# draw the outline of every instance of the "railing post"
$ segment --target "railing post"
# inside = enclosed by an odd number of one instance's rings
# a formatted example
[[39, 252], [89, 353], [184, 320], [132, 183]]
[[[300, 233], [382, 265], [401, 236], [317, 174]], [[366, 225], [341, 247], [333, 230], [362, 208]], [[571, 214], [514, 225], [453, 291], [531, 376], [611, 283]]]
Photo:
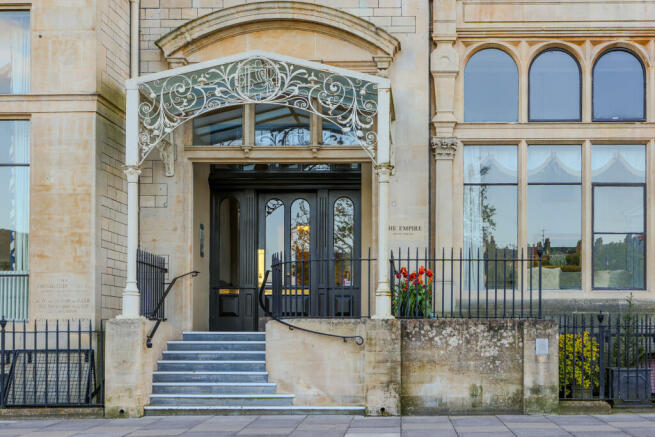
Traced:
[[597, 315], [598, 324], [599, 340], [599, 397], [602, 401], [605, 397], [605, 335], [603, 322], [604, 318], [602, 311]]
[[5, 389], [6, 391], [5, 382], [5, 360], [6, 352], [5, 348], [6, 322], [4, 315], [0, 321], [1, 334], [0, 332], [0, 355], [1, 353], [0, 364], [0, 408], [5, 408]]
[[538, 318], [541, 319], [542, 317], [542, 260], [543, 250], [542, 246], [537, 248], [538, 262]]

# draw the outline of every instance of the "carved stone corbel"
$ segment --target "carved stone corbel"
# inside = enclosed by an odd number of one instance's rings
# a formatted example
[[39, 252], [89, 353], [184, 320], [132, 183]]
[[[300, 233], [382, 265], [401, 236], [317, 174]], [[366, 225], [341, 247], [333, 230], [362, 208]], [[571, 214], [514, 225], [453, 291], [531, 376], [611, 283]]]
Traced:
[[186, 57], [182, 56], [170, 56], [166, 58], [170, 69], [185, 66], [188, 64]]
[[455, 156], [457, 150], [461, 143], [456, 137], [431, 137], [431, 144], [436, 161], [437, 160], [452, 160]]
[[172, 142], [165, 139], [163, 139], [156, 146], [159, 152], [161, 160], [164, 166], [165, 172], [166, 177], [173, 177], [175, 173], [174, 172], [175, 151]]
[[373, 61], [375, 62], [377, 71], [377, 75], [383, 77], [388, 77], [388, 69], [390, 68], [392, 61], [392, 56], [373, 56]]
[[380, 164], [375, 166], [376, 173], [378, 177], [378, 181], [381, 183], [389, 183], [393, 172], [393, 166], [387, 163], [383, 163], [385, 164]]

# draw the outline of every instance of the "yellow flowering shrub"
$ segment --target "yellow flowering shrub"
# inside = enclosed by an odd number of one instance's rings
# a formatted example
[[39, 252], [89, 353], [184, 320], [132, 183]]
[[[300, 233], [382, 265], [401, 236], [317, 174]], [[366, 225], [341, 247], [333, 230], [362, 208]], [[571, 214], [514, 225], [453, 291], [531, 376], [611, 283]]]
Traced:
[[571, 394], [571, 387], [576, 387], [586, 389], [593, 389], [599, 387], [600, 378], [599, 351], [599, 343], [594, 339], [587, 330], [582, 333], [574, 334], [560, 334], [559, 339], [559, 379], [560, 391], [567, 395]]

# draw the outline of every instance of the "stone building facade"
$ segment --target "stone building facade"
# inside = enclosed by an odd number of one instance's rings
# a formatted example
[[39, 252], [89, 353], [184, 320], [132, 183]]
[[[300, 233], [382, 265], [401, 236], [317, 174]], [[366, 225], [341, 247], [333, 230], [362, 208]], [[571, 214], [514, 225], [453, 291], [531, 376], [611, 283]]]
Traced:
[[[652, 167], [655, 142], [655, 2], [530, 1], [384, 0], [286, 1], [206, 0], [43, 0], [32, 2], [0, 2], [0, 16], [5, 22], [11, 45], [4, 53], [3, 79], [10, 89], [0, 96], [1, 123], [6, 132], [0, 152], [0, 177], [11, 189], [0, 207], [6, 236], [0, 236], [0, 269], [29, 282], [13, 315], [18, 319], [66, 318], [111, 319], [121, 313], [128, 268], [128, 180], [125, 174], [127, 117], [126, 82], [131, 76], [163, 78], [173, 69], [230, 59], [252, 52], [287, 57], [390, 81], [391, 96], [389, 165], [381, 170], [364, 149], [321, 121], [321, 114], [278, 114], [282, 121], [295, 116], [294, 143], [275, 143], [263, 148], [262, 138], [281, 127], [265, 117], [269, 109], [246, 103], [235, 118], [203, 114], [176, 127], [138, 166], [138, 247], [166, 257], [169, 277], [199, 269], [198, 278], [181, 282], [169, 299], [167, 315], [175, 329], [212, 330], [212, 293], [235, 286], [231, 280], [211, 278], [223, 267], [211, 264], [211, 251], [221, 251], [214, 222], [247, 213], [245, 202], [253, 202], [253, 229], [263, 229], [265, 201], [277, 200], [288, 209], [307, 205], [318, 214], [309, 218], [312, 230], [331, 218], [329, 205], [342, 198], [354, 219], [348, 247], [359, 254], [377, 253], [381, 234], [386, 247], [484, 251], [545, 249], [550, 264], [546, 270], [544, 298], [560, 309], [590, 309], [622, 303], [630, 293], [645, 308], [655, 303], [655, 270], [647, 268], [650, 254], [655, 253], [655, 238], [646, 230], [653, 229]], [[225, 270], [247, 262], [258, 271], [265, 237], [260, 230], [252, 233], [248, 257], [232, 261]], [[234, 185], [250, 171], [266, 176], [271, 188]], [[333, 240], [335, 230], [328, 226], [308, 247], [312, 250]], [[381, 215], [378, 181], [389, 177], [387, 207]], [[202, 127], [223, 125], [231, 137], [203, 137]], [[361, 296], [361, 311], [374, 313], [375, 285], [368, 296]], [[320, 171], [331, 176], [312, 187], [300, 184], [305, 174], [318, 182]], [[240, 199], [236, 210], [214, 204], [227, 197]], [[298, 233], [279, 244], [301, 244]], [[27, 247], [18, 234], [29, 234]], [[138, 10], [138, 25], [129, 17]]]

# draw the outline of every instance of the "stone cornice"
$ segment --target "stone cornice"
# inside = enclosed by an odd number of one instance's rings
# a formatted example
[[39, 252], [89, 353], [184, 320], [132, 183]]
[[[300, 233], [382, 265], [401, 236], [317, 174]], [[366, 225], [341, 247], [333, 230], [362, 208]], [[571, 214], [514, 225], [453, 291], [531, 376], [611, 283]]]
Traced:
[[279, 2], [269, 2], [251, 3], [218, 10], [188, 22], [162, 37], [156, 43], [161, 49], [167, 58], [187, 46], [192, 42], [202, 39], [216, 32], [237, 26], [241, 27], [254, 23], [270, 21], [292, 21], [313, 23], [328, 28], [332, 28], [339, 33], [346, 33], [352, 35], [354, 39], [358, 39], [376, 47], [383, 54], [392, 57], [400, 50], [400, 42], [392, 35], [371, 23], [363, 19], [339, 10], [324, 6], [300, 2], [283, 1]]

